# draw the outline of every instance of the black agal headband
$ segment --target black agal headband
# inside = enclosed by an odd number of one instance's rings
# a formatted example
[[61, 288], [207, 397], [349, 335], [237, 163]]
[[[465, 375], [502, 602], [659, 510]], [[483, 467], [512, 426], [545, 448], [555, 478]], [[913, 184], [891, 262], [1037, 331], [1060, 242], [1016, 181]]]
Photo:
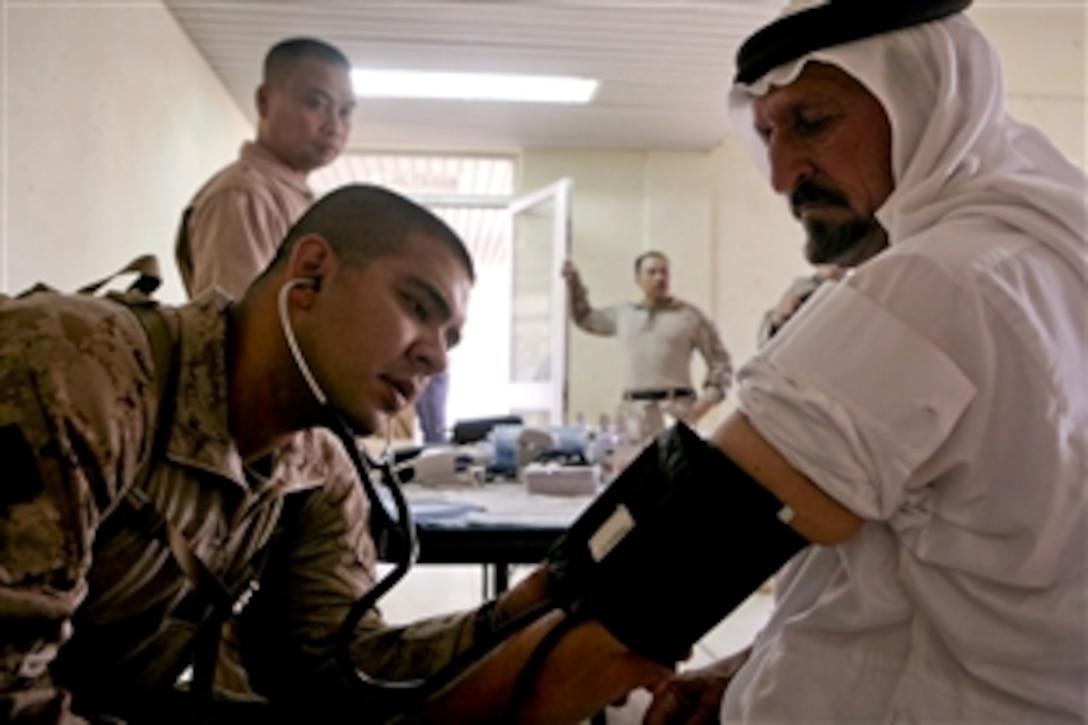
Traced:
[[778, 66], [818, 50], [903, 28], [940, 19], [961, 11], [970, 5], [971, 0], [830, 0], [825, 4], [785, 16], [760, 29], [746, 40], [737, 53], [735, 83], [750, 84]]

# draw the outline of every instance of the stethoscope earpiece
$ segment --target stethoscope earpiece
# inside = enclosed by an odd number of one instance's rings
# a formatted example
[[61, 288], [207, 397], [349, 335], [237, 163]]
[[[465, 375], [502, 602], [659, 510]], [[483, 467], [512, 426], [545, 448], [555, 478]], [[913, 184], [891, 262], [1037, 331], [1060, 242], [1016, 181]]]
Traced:
[[320, 278], [293, 278], [285, 282], [278, 294], [278, 312], [285, 339], [296, 366], [306, 382], [313, 395], [320, 405], [325, 406], [328, 402], [327, 396], [317, 382], [299, 347], [289, 320], [287, 303], [288, 293], [292, 288], [302, 285], [311, 287], [316, 290], [320, 288]]

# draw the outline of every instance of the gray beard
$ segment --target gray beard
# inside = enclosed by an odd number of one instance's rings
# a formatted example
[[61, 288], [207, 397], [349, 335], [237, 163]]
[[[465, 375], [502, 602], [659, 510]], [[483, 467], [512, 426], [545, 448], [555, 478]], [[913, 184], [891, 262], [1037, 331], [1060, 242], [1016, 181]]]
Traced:
[[804, 224], [807, 234], [805, 246], [806, 260], [815, 265], [832, 264], [842, 267], [853, 267], [870, 258], [887, 246], [887, 234], [875, 219], [858, 219], [844, 224], [831, 224], [817, 220], [808, 221]]

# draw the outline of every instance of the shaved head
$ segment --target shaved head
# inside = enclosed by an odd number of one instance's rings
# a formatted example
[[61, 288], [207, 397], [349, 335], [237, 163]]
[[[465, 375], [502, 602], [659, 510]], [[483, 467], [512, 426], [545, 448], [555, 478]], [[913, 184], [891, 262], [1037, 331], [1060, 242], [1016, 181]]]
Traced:
[[337, 66], [350, 70], [351, 66], [350, 61], [341, 51], [329, 44], [313, 38], [293, 38], [282, 41], [271, 48], [265, 56], [263, 71], [263, 83], [281, 86], [303, 57], [312, 57], [330, 65]]
[[321, 198], [291, 228], [265, 273], [286, 263], [297, 240], [313, 233], [325, 238], [338, 257], [347, 265], [362, 266], [376, 258], [400, 254], [409, 235], [418, 234], [443, 244], [461, 261], [471, 280], [475, 279], [473, 262], [462, 240], [449, 226], [430, 211], [410, 200], [382, 187], [364, 184], [342, 186]]

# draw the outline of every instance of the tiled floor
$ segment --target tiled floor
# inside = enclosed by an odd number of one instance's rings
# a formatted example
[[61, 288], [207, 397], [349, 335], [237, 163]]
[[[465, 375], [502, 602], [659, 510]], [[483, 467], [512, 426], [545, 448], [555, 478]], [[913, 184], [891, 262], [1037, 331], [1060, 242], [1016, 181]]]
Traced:
[[[431, 566], [417, 565], [382, 601], [382, 608], [389, 622], [407, 622], [422, 617], [475, 607], [482, 600], [482, 567], [473, 565], [458, 566], [452, 565]], [[696, 646], [691, 659], [684, 667], [698, 666], [735, 652], [748, 644], [756, 631], [761, 627], [770, 611], [771, 594], [759, 591], [709, 633]], [[623, 708], [608, 708], [608, 725], [632, 725], [641, 722], [641, 714], [647, 703], [644, 693], [633, 693]], [[529, 569], [518, 567], [510, 578], [515, 581]]]

